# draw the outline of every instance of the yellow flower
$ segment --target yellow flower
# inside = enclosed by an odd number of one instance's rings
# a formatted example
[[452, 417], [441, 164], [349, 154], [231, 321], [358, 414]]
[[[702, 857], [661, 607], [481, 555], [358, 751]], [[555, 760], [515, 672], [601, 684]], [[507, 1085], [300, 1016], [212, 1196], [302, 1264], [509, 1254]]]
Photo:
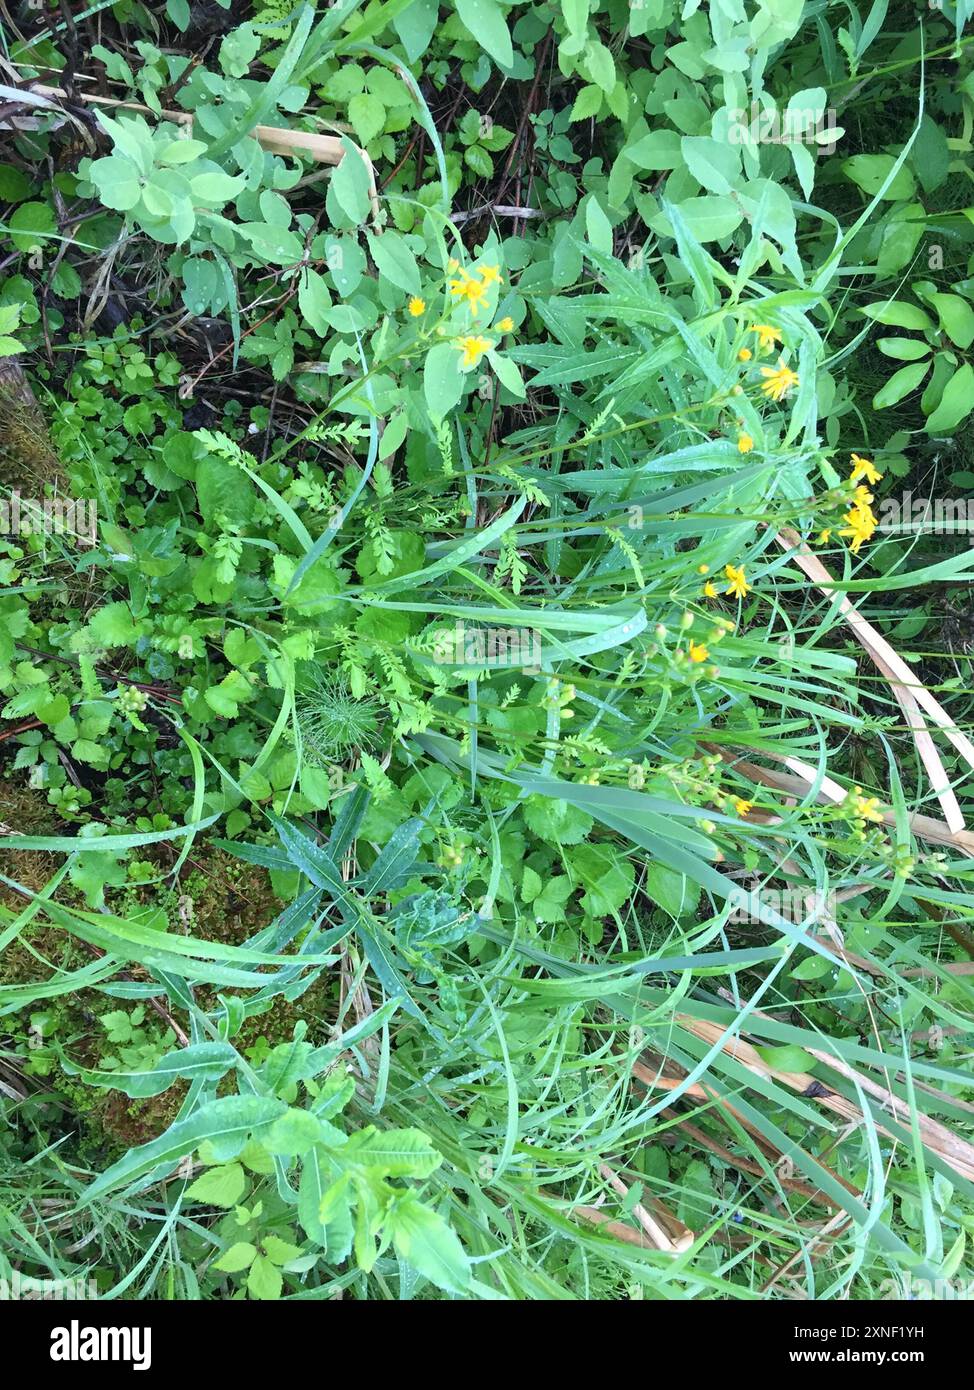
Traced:
[[[878, 520], [870, 505], [875, 497], [863, 483], [856, 487], [850, 506], [850, 509], [844, 518], [845, 525], [838, 535], [851, 539], [851, 548], [853, 554], [858, 554], [863, 543], [870, 540], [878, 525]], [[869, 461], [861, 460], [863, 464]]]
[[738, 449], [741, 454], [745, 454], [753, 449], [754, 443], [753, 437], [749, 434], [745, 432], [740, 432], [738, 436]]
[[738, 815], [744, 817], [748, 815], [753, 808], [753, 803], [749, 800], [742, 798], [733, 798], [733, 804], [734, 808]]
[[820, 532], [817, 538], [817, 543], [822, 544], [827, 544], [831, 537], [831, 528], [826, 528]]
[[751, 360], [753, 355], [750, 349], [745, 347], [742, 347], [737, 354], [738, 360], [745, 363]]
[[713, 582], [708, 580], [703, 587], [703, 596], [706, 598], [713, 599], [718, 597], [718, 592]]
[[758, 345], [761, 352], [773, 350], [776, 342], [782, 342], [782, 336], [779, 330], [772, 326], [764, 324], [751, 325], [751, 331], [758, 335]]
[[870, 540], [878, 524], [876, 517], [868, 503], [855, 503], [844, 518], [846, 524], [839, 532], [839, 536], [851, 538], [852, 543], [850, 547], [853, 554], [858, 554], [863, 543]]
[[702, 575], [709, 573], [709, 565], [705, 564], [699, 564], [697, 567], [697, 572]]
[[704, 644], [691, 641], [689, 644], [689, 657], [691, 662], [698, 663], [706, 661], [709, 656], [709, 652], [707, 648]]
[[498, 266], [483, 266], [480, 271], [480, 275], [482, 283], [485, 287], [495, 283], [502, 284], [503, 280]]
[[494, 326], [496, 330], [502, 333], [511, 333], [514, 329], [514, 322], [511, 317], [507, 316], [497, 322]]
[[485, 285], [479, 278], [471, 277], [467, 271], [460, 269], [460, 278], [449, 281], [449, 287], [452, 295], [456, 298], [465, 299], [470, 309], [475, 313], [482, 303], [485, 307], [487, 302]]
[[851, 803], [857, 817], [877, 823], [881, 823], [883, 819], [882, 813], [879, 809], [880, 803], [878, 797], [871, 797], [867, 798], [863, 796], [861, 787], [856, 786], [847, 794], [847, 798]]
[[799, 384], [799, 375], [790, 369], [780, 357], [777, 368], [761, 367], [761, 373], [766, 379], [760, 388], [769, 398], [779, 402], [787, 395], [790, 390]]
[[478, 335], [470, 335], [459, 338], [453, 345], [463, 352], [462, 367], [472, 367], [477, 365], [484, 354], [492, 349], [494, 345], [490, 340]]
[[851, 461], [853, 466], [850, 481], [856, 484], [862, 477], [871, 485], [877, 484], [883, 475], [875, 467], [871, 461], [852, 452]]
[[414, 317], [419, 317], [426, 311], [426, 305], [424, 300], [418, 296], [414, 296], [409, 300], [408, 307], [409, 314]]
[[729, 582], [725, 593], [743, 599], [750, 590], [746, 580], [743, 566], [737, 567], [727, 563], [724, 570], [725, 575]]

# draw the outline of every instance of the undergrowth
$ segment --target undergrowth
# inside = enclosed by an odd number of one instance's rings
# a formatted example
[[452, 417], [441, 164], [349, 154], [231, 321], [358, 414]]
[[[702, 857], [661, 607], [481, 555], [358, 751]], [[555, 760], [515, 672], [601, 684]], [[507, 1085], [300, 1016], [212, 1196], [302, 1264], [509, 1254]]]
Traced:
[[819, 4], [530, 3], [472, 0], [206, 7], [121, 0], [76, 14], [7, 7], [0, 255], [0, 693], [0, 1276], [91, 1280], [100, 1297], [160, 1299], [874, 1299], [969, 1289], [974, 1171], [969, 1085], [974, 957], [969, 718], [974, 624], [967, 514], [903, 529], [903, 494], [964, 505], [972, 486], [974, 108], [966, 8]]

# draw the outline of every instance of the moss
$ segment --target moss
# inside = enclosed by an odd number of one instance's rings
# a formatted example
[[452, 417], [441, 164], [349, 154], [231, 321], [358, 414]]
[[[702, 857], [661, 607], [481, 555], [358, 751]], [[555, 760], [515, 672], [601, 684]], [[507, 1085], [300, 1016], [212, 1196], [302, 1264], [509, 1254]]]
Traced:
[[58, 471], [58, 463], [43, 415], [16, 359], [11, 358], [0, 363], [0, 483], [8, 488], [29, 489], [29, 495], [36, 496], [43, 491], [44, 485], [55, 481]]
[[[197, 849], [177, 891], [160, 885], [130, 884], [107, 895], [109, 908], [122, 917], [157, 903], [166, 912], [171, 932], [184, 928], [201, 939], [239, 945], [271, 922], [285, 905], [273, 892], [267, 872], [205, 845]], [[80, 1158], [103, 1165], [128, 1149], [156, 1138], [175, 1118], [185, 1094], [185, 1084], [177, 1084], [158, 1096], [135, 1101], [120, 1091], [94, 1090], [55, 1063], [47, 1076], [35, 1078], [66, 1110], [58, 1126], [62, 1133], [75, 1133], [72, 1146]], [[72, 1061], [95, 1070], [113, 1049], [96, 1019], [114, 1007], [128, 1007], [94, 990], [83, 990], [51, 1001], [41, 1000], [11, 1018], [8, 1029], [16, 1038], [27, 1039], [31, 1011], [56, 1007], [58, 1040], [68, 1042]], [[63, 929], [41, 919], [33, 921], [0, 955], [0, 984], [26, 984], [44, 981], [59, 972], [80, 968], [91, 960], [92, 952]], [[247, 1018], [232, 1042], [244, 1054], [264, 1040], [269, 1047], [290, 1039], [299, 1020], [307, 1021], [309, 1041], [327, 1041], [334, 1012], [334, 980], [324, 976], [295, 1001], [277, 997], [264, 1012]], [[3, 858], [3, 873], [37, 891], [49, 881], [53, 860], [45, 853], [10, 851]], [[24, 898], [0, 884], [0, 900], [18, 912], [24, 907]], [[199, 987], [195, 993], [201, 1009], [217, 1007], [217, 990]], [[82, 905], [77, 891], [63, 884], [56, 895], [62, 901]], [[137, 965], [124, 971], [131, 978], [149, 978]], [[150, 1013], [146, 1020], [163, 1029], [163, 1021]]]
[[[43, 793], [8, 778], [1, 778], [0, 783], [0, 823], [13, 833], [24, 835], [42, 835], [55, 833], [58, 826], [57, 816]], [[45, 856], [48, 863], [52, 862], [49, 856]]]
[[182, 880], [180, 893], [192, 901], [192, 917], [188, 930], [203, 939], [238, 945], [266, 926], [286, 905], [273, 893], [268, 872], [256, 866], [245, 864], [222, 850], [204, 849], [191, 857], [189, 874]]
[[175, 1119], [185, 1096], [186, 1084], [181, 1081], [160, 1095], [144, 1099], [132, 1100], [120, 1091], [106, 1091], [94, 1107], [94, 1118], [109, 1144], [123, 1150], [149, 1142], [163, 1132]]

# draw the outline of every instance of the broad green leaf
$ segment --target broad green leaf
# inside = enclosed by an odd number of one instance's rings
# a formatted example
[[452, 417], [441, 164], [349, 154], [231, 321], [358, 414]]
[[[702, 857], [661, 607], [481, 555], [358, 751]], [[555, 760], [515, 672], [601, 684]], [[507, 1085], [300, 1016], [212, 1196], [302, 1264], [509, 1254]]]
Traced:
[[247, 1288], [252, 1297], [261, 1300], [275, 1300], [279, 1298], [283, 1287], [283, 1279], [277, 1266], [267, 1257], [258, 1253], [250, 1266], [247, 1279]]
[[417, 1129], [391, 1129], [382, 1131], [364, 1132], [362, 1136], [351, 1141], [347, 1150], [347, 1161], [380, 1170], [384, 1176], [423, 1178], [428, 1176], [442, 1164], [442, 1155], [434, 1148], [426, 1135]]
[[915, 361], [928, 356], [931, 351], [929, 344], [918, 339], [893, 337], [891, 338], [883, 337], [876, 340], [877, 347], [886, 355], [897, 360], [908, 361]]
[[929, 362], [916, 362], [902, 368], [893, 374], [874, 396], [872, 402], [874, 409], [883, 409], [892, 406], [916, 389], [929, 371]]
[[326, 315], [331, 306], [331, 295], [324, 278], [319, 272], [311, 268], [306, 268], [301, 274], [298, 296], [298, 302], [302, 315], [314, 331], [321, 337], [328, 337], [329, 327]]
[[201, 201], [215, 207], [221, 207], [244, 188], [246, 182], [242, 176], [231, 176], [219, 170], [197, 174], [190, 179], [190, 186], [194, 200]]
[[77, 1068], [65, 1059], [65, 1070], [83, 1077], [87, 1084], [119, 1090], [134, 1098], [146, 1098], [160, 1094], [181, 1079], [212, 1084], [220, 1080], [239, 1060], [236, 1050], [228, 1043], [211, 1042], [192, 1045], [167, 1053], [151, 1068], [141, 1072], [127, 1071], [100, 1072], [83, 1068]]
[[946, 293], [933, 293], [927, 296], [928, 301], [937, 311], [942, 329], [956, 346], [964, 350], [968, 349], [974, 341], [974, 309], [967, 300], [958, 295]]
[[457, 1236], [437, 1213], [423, 1204], [410, 1192], [396, 1200], [390, 1211], [389, 1224], [397, 1254], [437, 1287], [458, 1295], [466, 1293], [470, 1280], [469, 1263]]
[[413, 0], [392, 19], [392, 23], [403, 45], [409, 62], [414, 64], [426, 51], [437, 24], [438, 10], [438, 0]]
[[926, 422], [926, 429], [930, 434], [948, 433], [955, 429], [974, 409], [974, 367], [969, 363], [963, 363], [952, 376], [945, 386], [940, 402]]
[[326, 199], [326, 207], [331, 224], [341, 230], [358, 226], [367, 219], [370, 209], [370, 182], [368, 170], [361, 153], [348, 137], [342, 137], [344, 156], [330, 177]]
[[402, 235], [393, 229], [387, 229], [380, 235], [370, 233], [367, 237], [370, 253], [380, 275], [411, 295], [419, 295], [421, 290], [420, 274], [416, 259]]
[[864, 306], [863, 313], [870, 318], [882, 324], [907, 329], [922, 331], [935, 328], [934, 322], [920, 307], [904, 301], [888, 300]]
[[718, 141], [707, 136], [683, 136], [681, 143], [681, 151], [689, 171], [708, 193], [720, 195], [730, 194], [741, 181], [740, 148], [725, 141]]
[[236, 1205], [242, 1196], [246, 1186], [246, 1176], [243, 1168], [238, 1162], [210, 1168], [192, 1183], [185, 1193], [187, 1198], [192, 1198], [204, 1203], [228, 1209]]
[[434, 420], [443, 420], [460, 401], [464, 387], [464, 378], [460, 371], [461, 352], [451, 344], [441, 343], [434, 346], [427, 354], [423, 370], [424, 392], [427, 407]]
[[249, 1267], [257, 1255], [256, 1247], [248, 1242], [236, 1242], [229, 1247], [218, 1259], [213, 1262], [213, 1268], [229, 1273], [238, 1273]]
[[502, 66], [508, 68], [512, 66], [514, 58], [511, 40], [503, 10], [496, 0], [456, 0], [456, 11], [460, 19], [488, 55]]
[[[843, 172], [870, 197], [879, 195], [895, 164], [895, 156], [884, 154], [859, 154], [845, 160], [842, 165]], [[913, 175], [904, 163], [893, 176], [880, 196], [886, 200], [910, 198], [913, 194], [915, 186]]]
[[797, 1046], [759, 1046], [755, 1049], [765, 1064], [778, 1071], [790, 1073], [804, 1073], [816, 1065], [816, 1059], [812, 1054]]
[[[33, 201], [21, 203], [10, 216], [8, 225], [12, 242], [16, 249], [23, 252], [29, 252], [37, 248], [44, 252], [54, 244], [51, 239], [57, 229], [54, 213], [47, 203]], [[106, 174], [106, 185], [119, 200], [118, 209], [125, 210], [131, 208], [138, 199], [137, 184], [135, 201], [127, 201], [132, 187], [122, 179], [126, 168], [132, 177], [132, 166], [125, 161], [111, 159], [95, 163], [113, 163], [121, 167]], [[117, 206], [106, 199], [107, 206]]]

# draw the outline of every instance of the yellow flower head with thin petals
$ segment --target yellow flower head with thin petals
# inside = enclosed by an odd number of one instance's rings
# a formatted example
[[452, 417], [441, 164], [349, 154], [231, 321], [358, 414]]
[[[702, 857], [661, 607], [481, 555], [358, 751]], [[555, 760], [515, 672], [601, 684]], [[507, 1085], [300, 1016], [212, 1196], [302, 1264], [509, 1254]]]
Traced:
[[733, 798], [733, 804], [734, 808], [738, 815], [744, 817], [748, 815], [753, 808], [753, 802], [743, 798]]
[[701, 663], [707, 660], [709, 656], [709, 652], [707, 648], [704, 644], [691, 641], [689, 644], [689, 657], [692, 663]]
[[872, 486], [876, 485], [882, 477], [882, 473], [876, 469], [872, 461], [852, 453], [851, 457], [852, 469], [850, 480], [854, 484], [863, 479]]
[[729, 563], [725, 566], [724, 573], [728, 581], [728, 586], [725, 592], [730, 595], [743, 599], [749, 591], [749, 586], [746, 581], [745, 574], [743, 566], [736, 567]]
[[460, 278], [451, 280], [449, 284], [450, 291], [454, 298], [466, 300], [470, 309], [475, 312], [482, 306], [487, 305], [486, 286], [480, 279], [471, 276], [465, 270], [461, 269], [459, 274]]
[[463, 352], [462, 367], [473, 367], [477, 365], [485, 353], [491, 350], [494, 346], [493, 342], [479, 335], [468, 335], [458, 339], [454, 345]]
[[783, 359], [779, 359], [777, 368], [761, 367], [761, 374], [765, 379], [761, 386], [761, 390], [771, 399], [779, 403], [791, 390], [799, 385], [799, 375], [784, 363]]
[[779, 330], [773, 326], [765, 324], [751, 325], [751, 331], [758, 336], [758, 345], [761, 352], [773, 350], [776, 343], [782, 341], [782, 336]]
[[846, 524], [839, 532], [840, 537], [851, 539], [850, 548], [853, 554], [858, 554], [863, 544], [870, 540], [878, 524], [877, 518], [868, 504], [857, 505], [853, 506], [844, 518]]
[[743, 454], [750, 452], [754, 446], [754, 441], [752, 436], [745, 432], [739, 432], [737, 444], [739, 452]]
[[426, 304], [424, 300], [418, 296], [414, 296], [409, 300], [408, 307], [409, 314], [413, 317], [419, 317], [426, 311]]
[[514, 322], [511, 317], [505, 316], [494, 325], [495, 329], [502, 333], [511, 333], [514, 329]]

